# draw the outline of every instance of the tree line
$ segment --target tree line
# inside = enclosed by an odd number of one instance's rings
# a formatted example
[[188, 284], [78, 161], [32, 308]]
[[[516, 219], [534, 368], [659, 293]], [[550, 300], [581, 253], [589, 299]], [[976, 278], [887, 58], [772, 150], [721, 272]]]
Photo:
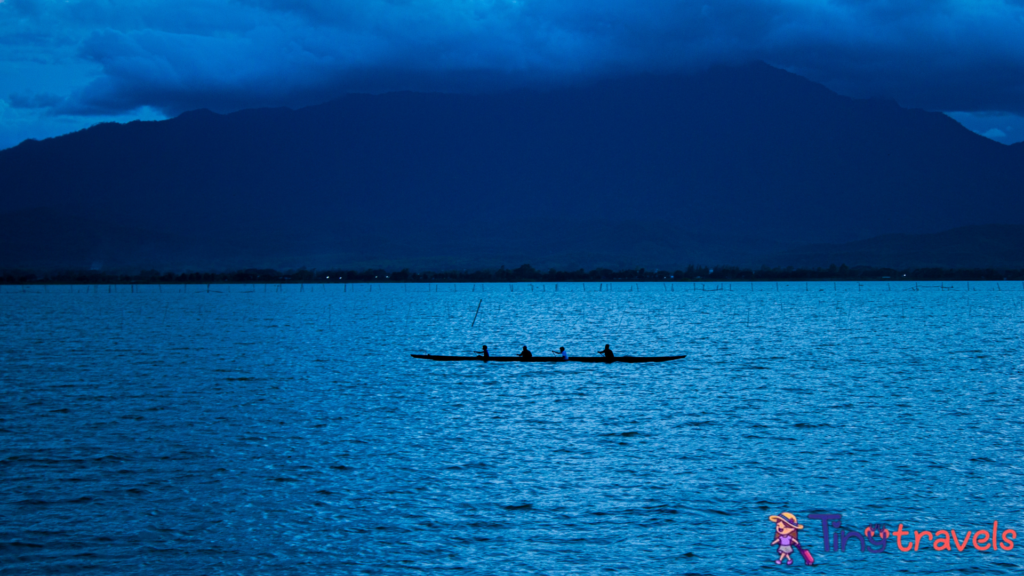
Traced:
[[133, 273], [94, 271], [78, 271], [38, 272], [12, 271], [0, 272], [0, 284], [138, 284], [287, 283], [407, 283], [464, 282], [478, 283], [499, 282], [601, 282], [630, 281], [639, 282], [806, 281], [836, 280], [848, 281], [909, 280], [920, 281], [943, 280], [1024, 280], [1024, 270], [917, 268], [903, 270], [862, 266], [849, 267], [845, 265], [824, 268], [762, 267], [757, 269], [732, 266], [689, 266], [684, 270], [647, 270], [643, 268], [616, 270], [606, 268], [540, 271], [527, 264], [513, 269], [504, 268], [484, 270], [412, 271], [406, 269], [391, 271], [380, 269], [352, 270], [332, 269], [328, 270], [302, 269], [282, 272], [270, 269], [252, 269], [224, 272], [163, 272], [149, 270]]

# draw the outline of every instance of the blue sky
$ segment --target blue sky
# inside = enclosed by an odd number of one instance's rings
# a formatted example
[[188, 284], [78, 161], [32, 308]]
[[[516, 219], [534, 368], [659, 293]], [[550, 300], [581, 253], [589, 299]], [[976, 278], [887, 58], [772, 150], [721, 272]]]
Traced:
[[326, 101], [349, 91], [425, 90], [474, 91], [540, 85], [639, 71], [690, 71], [714, 64], [759, 60], [798, 73], [848, 96], [892, 98], [904, 106], [946, 112], [971, 129], [1003, 143], [1024, 141], [1024, 0], [941, 1], [809, 0], [690, 1], [686, 0], [363, 0], [355, 2], [320, 0], [0, 0], [0, 149], [30, 138], [48, 138], [104, 121], [168, 118], [188, 109], [205, 108], [223, 112], [258, 106], [300, 106]]

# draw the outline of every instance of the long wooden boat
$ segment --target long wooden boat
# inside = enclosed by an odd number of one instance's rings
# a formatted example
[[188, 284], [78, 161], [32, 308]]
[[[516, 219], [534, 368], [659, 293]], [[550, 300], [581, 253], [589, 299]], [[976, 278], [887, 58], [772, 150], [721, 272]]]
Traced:
[[566, 360], [559, 356], [536, 356], [529, 358], [524, 358], [517, 356], [492, 356], [488, 357], [478, 356], [452, 356], [411, 354], [413, 358], [441, 361], [470, 361], [493, 362], [545, 362], [552, 363], [565, 362], [604, 363], [632, 363], [665, 362], [685, 358], [685, 355], [671, 356], [647, 357], [619, 356], [609, 359], [602, 357], [570, 357]]

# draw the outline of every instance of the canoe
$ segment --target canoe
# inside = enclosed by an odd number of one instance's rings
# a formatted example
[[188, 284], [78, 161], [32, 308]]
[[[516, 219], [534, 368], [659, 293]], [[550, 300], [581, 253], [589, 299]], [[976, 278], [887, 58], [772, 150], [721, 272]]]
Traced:
[[[413, 358], [441, 361], [476, 361], [499, 362], [546, 362], [550, 363], [565, 362], [560, 356], [536, 356], [529, 358], [524, 358], [516, 356], [491, 356], [487, 358], [480, 356], [453, 356], [412, 354]], [[624, 356], [607, 359], [603, 357], [569, 357], [567, 361], [572, 362], [597, 363], [634, 363], [663, 362], [685, 358], [685, 354], [677, 356], [645, 357]]]

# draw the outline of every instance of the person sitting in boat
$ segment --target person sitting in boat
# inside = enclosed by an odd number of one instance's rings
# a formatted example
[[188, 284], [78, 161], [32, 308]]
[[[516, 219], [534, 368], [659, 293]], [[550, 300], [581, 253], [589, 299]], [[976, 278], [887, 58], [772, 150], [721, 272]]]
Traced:
[[517, 355], [524, 358], [532, 358], [532, 352], [531, 352], [526, 348], [528, 347], [524, 345], [522, 349], [522, 352]]
[[565, 347], [560, 347], [559, 351], [553, 353], [557, 355], [560, 355], [564, 361], [568, 361], [568, 356]]
[[483, 345], [482, 350], [477, 352], [478, 355], [482, 355], [485, 358], [489, 358], [489, 354], [487, 345]]
[[614, 354], [612, 350], [610, 349], [610, 345], [606, 344], [607, 345], [603, 348], [605, 349], [600, 352], [600, 354], [604, 355], [606, 359], [614, 359]]

